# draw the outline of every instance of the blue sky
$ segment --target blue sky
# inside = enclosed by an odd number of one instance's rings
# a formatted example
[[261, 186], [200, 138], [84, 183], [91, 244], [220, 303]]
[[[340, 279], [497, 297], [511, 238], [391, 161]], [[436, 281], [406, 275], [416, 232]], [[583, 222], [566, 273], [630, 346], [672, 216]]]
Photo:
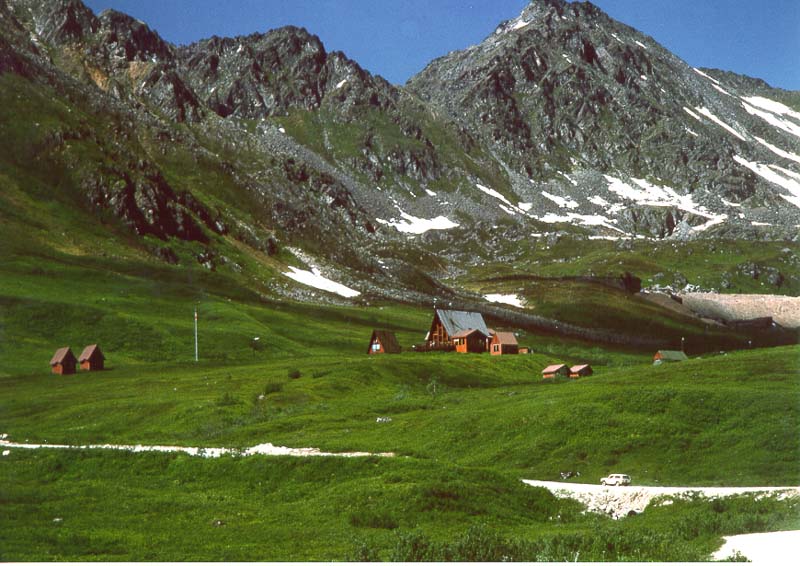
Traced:
[[[320, 37], [328, 50], [341, 50], [369, 71], [383, 76], [391, 82], [401, 84], [436, 57], [478, 43], [492, 31], [500, 21], [516, 17], [528, 2], [524, 0], [127, 0], [83, 0], [97, 13], [109, 7], [130, 14], [144, 21], [172, 43], [183, 44], [214, 35], [231, 36], [260, 32], [290, 24], [304, 27]], [[596, 4], [613, 17], [649, 35], [692, 65], [724, 69], [760, 78], [777, 87], [800, 91], [800, 0], [594, 0]]]

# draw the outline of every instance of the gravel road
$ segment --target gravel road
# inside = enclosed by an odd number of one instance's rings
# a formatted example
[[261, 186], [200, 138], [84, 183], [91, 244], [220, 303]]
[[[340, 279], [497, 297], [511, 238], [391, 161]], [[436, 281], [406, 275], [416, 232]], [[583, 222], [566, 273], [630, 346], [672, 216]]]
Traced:
[[575, 499], [585, 504], [590, 511], [608, 514], [616, 520], [632, 513], [641, 513], [650, 503], [652, 499], [662, 496], [669, 496], [661, 504], [671, 504], [669, 497], [679, 498], [695, 492], [707, 498], [717, 498], [746, 493], [761, 493], [768, 494], [779, 493], [782, 497], [800, 496], [800, 486], [776, 487], [682, 487], [640, 486], [604, 486], [597, 484], [586, 484], [532, 480], [522, 479], [528, 485], [546, 488], [558, 497]]

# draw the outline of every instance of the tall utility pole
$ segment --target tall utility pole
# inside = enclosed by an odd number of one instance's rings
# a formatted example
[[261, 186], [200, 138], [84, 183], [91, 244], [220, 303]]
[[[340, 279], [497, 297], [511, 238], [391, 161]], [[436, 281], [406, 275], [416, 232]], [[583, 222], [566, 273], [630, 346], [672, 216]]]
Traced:
[[195, 349], [195, 362], [199, 362], [198, 349], [198, 318], [197, 307], [195, 307], [194, 314], [194, 327]]

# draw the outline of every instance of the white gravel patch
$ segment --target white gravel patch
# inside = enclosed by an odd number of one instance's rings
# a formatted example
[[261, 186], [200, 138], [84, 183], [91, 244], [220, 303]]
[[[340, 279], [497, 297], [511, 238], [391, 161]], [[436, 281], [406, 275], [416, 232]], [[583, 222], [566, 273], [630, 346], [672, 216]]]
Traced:
[[683, 497], [695, 493], [710, 499], [748, 493], [782, 494], [786, 497], [791, 496], [800, 496], [800, 486], [780, 487], [671, 487], [649, 486], [616, 486], [608, 487], [596, 484], [586, 484], [530, 480], [522, 479], [524, 483], [532, 486], [546, 488], [557, 497], [575, 499], [586, 505], [589, 511], [607, 514], [616, 519], [628, 516], [631, 512], [640, 514], [654, 498], [661, 496]]
[[0, 446], [6, 446], [11, 448], [32, 449], [102, 450], [114, 450], [138, 453], [145, 452], [180, 453], [209, 458], [215, 458], [225, 455], [247, 456], [258, 455], [307, 457], [312, 456], [341, 457], [363, 457], [370, 456], [393, 457], [395, 453], [345, 452], [324, 452], [316, 448], [293, 448], [282, 446], [276, 446], [270, 443], [260, 444], [247, 449], [194, 447], [159, 445], [138, 445], [97, 444], [77, 445], [18, 443], [7, 440], [3, 434], [0, 440]]
[[683, 304], [700, 316], [710, 318], [715, 318], [730, 321], [745, 320], [770, 316], [780, 325], [787, 328], [800, 328], [800, 298], [796, 297], [775, 295], [699, 293], [682, 293]]

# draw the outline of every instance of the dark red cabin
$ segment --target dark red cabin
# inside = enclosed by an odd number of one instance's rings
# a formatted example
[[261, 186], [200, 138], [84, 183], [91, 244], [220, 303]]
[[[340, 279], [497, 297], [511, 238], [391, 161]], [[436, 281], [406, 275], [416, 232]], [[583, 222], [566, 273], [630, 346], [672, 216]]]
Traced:
[[78, 359], [82, 370], [91, 371], [96, 371], [103, 370], [105, 357], [97, 344], [86, 346]]
[[65, 375], [68, 374], [75, 374], [77, 361], [69, 346], [57, 349], [50, 362], [51, 370], [53, 374]]
[[396, 353], [401, 353], [401, 348], [394, 333], [386, 330], [373, 330], [373, 331], [367, 353], [371, 355], [375, 354]]

